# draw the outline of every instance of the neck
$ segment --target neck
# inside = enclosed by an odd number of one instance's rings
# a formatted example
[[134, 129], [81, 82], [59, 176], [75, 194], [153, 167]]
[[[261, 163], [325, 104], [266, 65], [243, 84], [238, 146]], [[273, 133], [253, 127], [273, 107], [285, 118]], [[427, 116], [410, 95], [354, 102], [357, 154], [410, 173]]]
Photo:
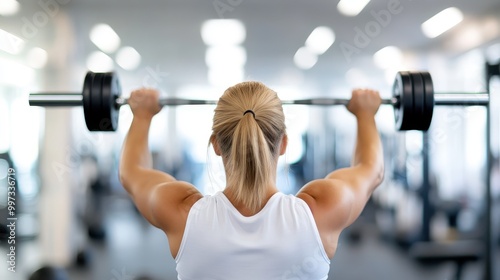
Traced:
[[252, 216], [260, 212], [267, 202], [275, 193], [279, 192], [275, 185], [269, 185], [266, 189], [266, 195], [262, 203], [261, 207], [255, 211], [253, 211], [245, 206], [245, 205], [241, 203], [236, 201], [232, 188], [229, 186], [226, 187], [223, 192], [224, 194], [233, 205], [242, 215], [247, 217]]

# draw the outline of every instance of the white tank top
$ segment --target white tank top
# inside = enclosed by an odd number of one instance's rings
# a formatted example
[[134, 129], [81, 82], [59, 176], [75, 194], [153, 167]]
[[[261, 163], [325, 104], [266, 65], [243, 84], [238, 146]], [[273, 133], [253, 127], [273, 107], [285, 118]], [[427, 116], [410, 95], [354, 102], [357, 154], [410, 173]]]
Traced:
[[230, 280], [306, 279], [311, 280], [327, 279], [330, 267], [330, 261], [323, 247], [312, 213], [307, 205], [303, 200], [292, 195], [286, 195], [278, 192], [271, 197], [263, 209], [255, 215], [248, 217], [243, 216], [232, 204], [221, 191], [212, 196], [206, 196], [197, 201], [192, 207], [188, 215], [184, 234], [175, 260], [177, 265], [178, 280], [201, 280], [205, 279]]

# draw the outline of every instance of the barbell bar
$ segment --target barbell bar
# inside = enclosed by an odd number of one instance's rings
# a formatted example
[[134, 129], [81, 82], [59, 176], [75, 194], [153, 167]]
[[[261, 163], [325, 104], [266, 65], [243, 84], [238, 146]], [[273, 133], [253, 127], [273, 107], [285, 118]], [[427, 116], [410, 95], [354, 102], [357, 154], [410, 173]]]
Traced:
[[[394, 109], [397, 130], [418, 130], [427, 131], [432, 120], [433, 109], [435, 105], [452, 106], [489, 106], [489, 93], [444, 93], [434, 94], [432, 79], [428, 72], [398, 72], [392, 89], [392, 98], [382, 100], [382, 104], [391, 105]], [[121, 106], [128, 104], [128, 99], [121, 97], [121, 88], [118, 77], [114, 72], [100, 73], [88, 72], [85, 78], [82, 94], [76, 93], [44, 93], [30, 94], [29, 99], [30, 106], [52, 107], [60, 107], [83, 106], [85, 119], [87, 127], [90, 131], [116, 131], [118, 123], [118, 111]], [[345, 105], [349, 104], [349, 99], [333, 98], [311, 98], [313, 99], [282, 100], [283, 105], [315, 105], [322, 106]], [[159, 102], [161, 106], [202, 105], [217, 105], [217, 100], [200, 100], [176, 98], [161, 98]]]
[[[50, 93], [46, 94], [30, 94], [29, 101], [30, 106], [49, 107], [74, 107], [83, 106], [83, 98], [82, 94], [74, 93]], [[434, 95], [434, 104], [444, 106], [486, 106], [489, 102], [489, 98], [487, 93], [440, 93]], [[350, 99], [334, 98], [311, 98], [313, 99], [282, 100], [282, 105], [316, 105], [320, 106], [347, 105]], [[161, 106], [203, 105], [217, 105], [217, 100], [205, 100], [174, 98], [161, 98], [159, 102]], [[382, 99], [382, 104], [387, 105], [397, 105], [398, 101], [396, 97], [389, 99]], [[128, 98], [118, 97], [115, 102], [118, 107], [128, 104]]]

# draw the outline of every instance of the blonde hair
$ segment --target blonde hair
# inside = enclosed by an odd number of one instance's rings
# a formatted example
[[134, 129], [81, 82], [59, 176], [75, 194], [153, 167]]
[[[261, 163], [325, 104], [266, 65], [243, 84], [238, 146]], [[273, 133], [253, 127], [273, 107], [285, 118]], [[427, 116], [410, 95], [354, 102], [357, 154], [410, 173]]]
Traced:
[[273, 169], [279, 155], [281, 141], [286, 129], [281, 100], [277, 97], [276, 93], [260, 82], [243, 82], [227, 89], [218, 101], [213, 120], [212, 135], [210, 141], [215, 140], [225, 161], [226, 177], [226, 184], [234, 191], [234, 199], [253, 211], [257, 211], [261, 207], [266, 194], [266, 189], [269, 184], [274, 184], [272, 176], [274, 173]]

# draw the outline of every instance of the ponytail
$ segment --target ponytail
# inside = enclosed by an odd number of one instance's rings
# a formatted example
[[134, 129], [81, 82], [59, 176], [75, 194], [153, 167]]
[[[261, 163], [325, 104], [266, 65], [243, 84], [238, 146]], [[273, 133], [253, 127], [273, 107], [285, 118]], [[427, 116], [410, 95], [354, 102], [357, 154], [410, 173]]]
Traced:
[[235, 200], [255, 212], [261, 208], [266, 195], [266, 190], [269, 185], [275, 184], [273, 175], [275, 171], [281, 140], [285, 132], [284, 117], [281, 102], [275, 93], [259, 82], [245, 82], [228, 89], [220, 99], [214, 115], [213, 136], [219, 146], [225, 163], [227, 185], [233, 192]]

